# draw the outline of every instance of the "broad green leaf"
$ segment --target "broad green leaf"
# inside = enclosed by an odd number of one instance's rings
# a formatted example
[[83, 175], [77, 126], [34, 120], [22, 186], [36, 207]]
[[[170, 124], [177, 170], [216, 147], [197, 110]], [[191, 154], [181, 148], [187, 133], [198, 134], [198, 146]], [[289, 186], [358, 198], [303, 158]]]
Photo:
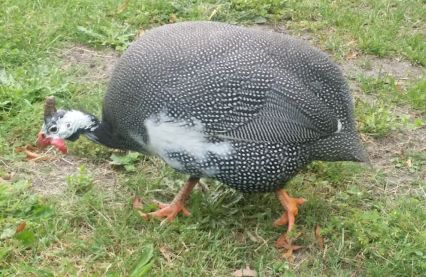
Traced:
[[77, 27], [78, 31], [79, 31], [91, 37], [99, 39], [103, 39], [106, 38], [102, 35], [98, 33], [93, 31], [93, 30], [88, 29], [82, 26], [79, 26]]
[[126, 155], [122, 156], [120, 156], [113, 154], [110, 157], [112, 161], [111, 160], [110, 164], [115, 165], [124, 166], [125, 170], [128, 171], [135, 171], [136, 169], [134, 165], [134, 163], [138, 161], [140, 156], [140, 154], [135, 152], [131, 152]]
[[143, 249], [139, 261], [134, 269], [130, 275], [130, 277], [137, 277], [144, 276], [151, 268], [153, 264], [153, 261], [151, 261], [153, 257], [153, 253], [154, 249], [152, 244], [147, 244]]
[[134, 172], [136, 169], [134, 165], [132, 164], [126, 164], [128, 165], [124, 165], [125, 170], [130, 172]]
[[119, 156], [114, 154], [111, 155], [111, 160], [113, 161], [109, 162], [114, 165], [122, 165], [129, 164], [133, 162], [137, 161], [140, 155], [139, 153], [133, 153], [133, 152], [123, 156]]
[[34, 235], [31, 231], [25, 230], [21, 232], [17, 234], [16, 234], [15, 238], [22, 242], [23, 245], [27, 247], [31, 245], [35, 242], [36, 239]]
[[54, 211], [51, 207], [44, 205], [39, 205], [35, 207], [34, 208], [32, 214], [33, 216], [42, 217], [47, 217], [53, 214], [54, 212]]

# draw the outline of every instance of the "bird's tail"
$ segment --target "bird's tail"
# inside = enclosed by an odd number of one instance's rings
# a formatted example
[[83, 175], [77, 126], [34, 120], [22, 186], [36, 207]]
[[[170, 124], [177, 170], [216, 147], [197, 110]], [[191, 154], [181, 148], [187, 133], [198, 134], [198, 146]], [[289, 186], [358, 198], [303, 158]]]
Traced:
[[330, 137], [322, 139], [313, 144], [311, 152], [314, 160], [333, 161], [349, 161], [362, 162], [370, 164], [370, 161], [367, 153], [358, 136], [355, 132], [340, 132], [342, 133], [337, 133]]

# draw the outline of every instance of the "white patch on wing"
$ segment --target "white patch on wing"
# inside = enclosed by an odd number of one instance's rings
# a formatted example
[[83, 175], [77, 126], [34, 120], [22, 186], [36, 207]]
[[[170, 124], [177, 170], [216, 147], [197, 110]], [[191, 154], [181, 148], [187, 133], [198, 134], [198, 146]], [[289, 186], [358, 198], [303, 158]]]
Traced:
[[167, 156], [168, 155], [163, 154], [161, 155], [160, 155], [163, 160], [170, 166], [175, 169], [179, 170], [183, 170], [184, 168], [183, 166], [179, 161], [175, 160], [172, 159]]
[[334, 133], [340, 133], [343, 127], [343, 126], [340, 120], [338, 120], [338, 122], [337, 131]]
[[155, 118], [150, 118], [145, 121], [145, 125], [148, 137], [148, 143], [147, 148], [152, 152], [156, 153], [164, 158], [166, 152], [185, 152], [197, 160], [203, 160], [209, 152], [215, 155], [225, 157], [229, 155], [233, 152], [233, 148], [229, 142], [212, 143], [207, 140], [204, 133], [202, 124], [198, 122], [193, 126], [189, 126], [183, 121], [175, 121], [163, 114], [161, 114]]
[[149, 147], [143, 139], [142, 136], [136, 133], [131, 133], [133, 132], [129, 133], [129, 134], [132, 139], [140, 145], [141, 145], [143, 150], [140, 151], [147, 151], [151, 153], [152, 154], [156, 154], [162, 158], [165, 162], [173, 168], [178, 170], [182, 170], [183, 168], [182, 164], [179, 162], [175, 160], [169, 158], [164, 152], [162, 153], [155, 152], [152, 148], [153, 147]]
[[202, 172], [207, 176], [211, 176], [211, 177], [216, 175], [218, 172], [218, 170], [217, 169], [213, 167], [209, 167], [209, 168], [202, 169]]

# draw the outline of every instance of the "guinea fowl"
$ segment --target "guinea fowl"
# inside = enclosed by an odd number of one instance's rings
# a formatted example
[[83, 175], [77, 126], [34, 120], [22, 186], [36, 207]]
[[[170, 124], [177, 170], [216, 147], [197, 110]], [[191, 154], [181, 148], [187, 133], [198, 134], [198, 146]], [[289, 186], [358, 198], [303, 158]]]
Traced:
[[95, 116], [76, 110], [55, 110], [53, 98], [48, 98], [45, 109], [44, 124], [38, 138], [39, 145], [53, 145], [63, 152], [67, 152], [64, 139], [75, 141], [81, 133], [91, 140], [109, 147], [158, 155], [171, 167], [190, 176], [171, 204], [158, 203], [159, 210], [148, 215], [156, 217], [165, 217], [171, 222], [181, 210], [186, 215], [190, 214], [183, 204], [201, 177], [210, 177], [243, 192], [275, 192], [286, 211], [274, 224], [279, 225], [288, 224], [288, 232], [292, 229], [298, 209], [305, 199], [290, 197], [282, 188], [299, 170], [313, 160], [366, 162], [368, 158], [359, 140], [355, 126], [352, 101], [349, 90], [340, 70], [326, 55], [298, 40], [283, 34], [253, 30], [248, 28], [213, 22], [187, 22], [162, 26], [148, 31], [125, 52], [114, 69], [104, 100], [102, 120], [98, 120]]

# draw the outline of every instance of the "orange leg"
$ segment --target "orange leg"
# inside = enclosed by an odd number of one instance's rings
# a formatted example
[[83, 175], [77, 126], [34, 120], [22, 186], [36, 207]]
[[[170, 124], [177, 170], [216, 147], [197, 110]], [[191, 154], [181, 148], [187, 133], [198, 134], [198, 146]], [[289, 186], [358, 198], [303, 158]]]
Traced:
[[289, 196], [287, 192], [282, 189], [278, 189], [276, 192], [277, 197], [282, 205], [286, 210], [281, 217], [274, 222], [274, 225], [277, 226], [288, 224], [288, 228], [286, 233], [280, 236], [280, 237], [276, 242], [276, 247], [283, 247], [292, 251], [291, 252], [301, 247], [296, 246], [292, 246], [291, 241], [286, 235], [292, 230], [296, 217], [298, 213], [298, 206], [302, 205], [306, 200], [302, 198], [293, 198]]
[[274, 225], [277, 226], [288, 224], [288, 231], [289, 233], [292, 229], [295, 221], [295, 217], [297, 216], [298, 212], [298, 206], [302, 205], [305, 201], [305, 199], [301, 198], [293, 198], [289, 196], [287, 192], [282, 189], [278, 189], [276, 192], [277, 197], [282, 205], [286, 210], [281, 217], [274, 222]]
[[184, 206], [185, 202], [189, 196], [194, 187], [198, 182], [200, 178], [190, 177], [176, 195], [173, 200], [170, 204], [165, 204], [158, 201], [153, 202], [161, 209], [147, 214], [146, 215], [147, 218], [152, 217], [163, 218], [165, 217], [170, 223], [174, 220], [179, 212], [182, 212], [185, 216], [189, 216], [190, 212]]

